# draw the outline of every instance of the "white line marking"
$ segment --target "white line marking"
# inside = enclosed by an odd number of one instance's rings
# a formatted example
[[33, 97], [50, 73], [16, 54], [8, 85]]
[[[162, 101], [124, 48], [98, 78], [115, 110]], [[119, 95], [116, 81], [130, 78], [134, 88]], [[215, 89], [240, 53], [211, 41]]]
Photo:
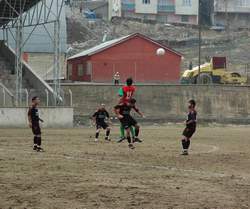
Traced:
[[196, 146], [201, 147], [205, 147], [206, 148], [210, 147], [212, 148], [207, 151], [206, 151], [202, 152], [204, 151], [198, 152], [200, 151], [195, 152], [197, 151], [192, 151], [192, 153], [197, 154], [207, 154], [211, 153], [216, 152], [220, 149], [218, 148], [220, 147], [213, 145], [200, 144], [194, 143], [195, 148]]
[[[41, 157], [44, 159], [48, 158], [49, 159], [54, 158], [52, 157], [63, 158], [69, 160], [85, 160], [91, 162], [110, 164], [121, 166], [127, 166], [137, 168], [148, 168], [160, 170], [176, 171], [181, 172], [190, 173], [211, 177], [221, 177], [219, 178], [226, 177], [230, 177], [230, 175], [227, 175], [222, 173], [214, 172], [202, 171], [191, 169], [183, 169], [175, 167], [167, 166], [150, 165], [135, 163], [123, 162], [107, 160], [103, 160], [85, 157], [77, 156], [66, 154], [49, 154], [46, 152], [42, 153], [36, 153], [38, 154], [42, 154], [46, 156], [43, 156], [39, 155], [39, 158], [36, 159], [41, 159]], [[0, 148], [1, 151], [12, 151], [16, 152], [21, 150], [13, 149], [6, 149]], [[24, 153], [30, 154], [34, 154], [37, 152], [33, 151], [31, 151], [23, 150]], [[83, 153], [81, 152], [77, 152], [81, 154]]]

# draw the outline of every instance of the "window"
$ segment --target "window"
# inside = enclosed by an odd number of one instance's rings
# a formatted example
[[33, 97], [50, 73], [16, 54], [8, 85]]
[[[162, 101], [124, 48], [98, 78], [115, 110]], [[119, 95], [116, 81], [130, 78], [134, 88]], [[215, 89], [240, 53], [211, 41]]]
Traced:
[[72, 75], [72, 64], [68, 64], [68, 77], [71, 77]]
[[158, 14], [157, 19], [160, 23], [167, 23], [167, 16], [165, 15], [159, 15]]
[[189, 22], [189, 16], [185, 15], [182, 15], [181, 18], [181, 22], [185, 22], [185, 23]]
[[168, 3], [168, 1], [166, 0], [158, 0], [158, 4], [161, 5], [167, 5]]
[[192, 6], [192, 4], [191, 0], [183, 0], [183, 6]]
[[250, 0], [239, 0], [239, 2], [238, 2], [240, 7], [250, 7]]
[[145, 4], [150, 4], [150, 0], [142, 0], [142, 3]]
[[83, 76], [84, 74], [83, 64], [78, 64], [78, 76]]
[[87, 68], [86, 75], [91, 75], [92, 71], [92, 63], [91, 62], [87, 62]]

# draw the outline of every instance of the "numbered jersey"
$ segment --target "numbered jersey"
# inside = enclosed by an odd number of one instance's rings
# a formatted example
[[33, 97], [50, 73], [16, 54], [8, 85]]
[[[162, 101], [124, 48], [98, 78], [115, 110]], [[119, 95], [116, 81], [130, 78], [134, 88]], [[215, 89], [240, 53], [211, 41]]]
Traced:
[[136, 89], [135, 86], [123, 86], [122, 89], [121, 93], [118, 94], [122, 97], [120, 102], [122, 103], [126, 103], [132, 98], [134, 94]]

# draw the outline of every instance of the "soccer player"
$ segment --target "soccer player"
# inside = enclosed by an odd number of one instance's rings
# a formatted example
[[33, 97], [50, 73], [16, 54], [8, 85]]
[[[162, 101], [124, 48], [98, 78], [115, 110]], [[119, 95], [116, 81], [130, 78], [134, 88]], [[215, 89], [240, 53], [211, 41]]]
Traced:
[[[122, 125], [121, 123], [120, 128], [120, 137], [117, 142], [120, 143], [126, 139], [125, 134], [125, 129]], [[131, 131], [132, 138], [135, 138], [135, 131], [134, 127], [131, 126], [130, 129], [130, 133]]]
[[126, 85], [123, 86], [119, 91], [119, 104], [126, 103], [131, 99], [132, 99], [132, 98], [134, 94], [136, 89], [134, 85], [133, 84], [133, 80], [132, 78], [128, 78], [126, 81]]
[[[115, 113], [120, 121], [122, 126], [125, 128], [126, 134], [127, 139], [129, 144], [129, 148], [133, 149], [135, 148], [133, 144], [135, 142], [142, 142], [138, 137], [140, 129], [140, 127], [137, 122], [130, 114], [131, 110], [134, 109], [140, 116], [144, 117], [144, 116], [135, 105], [136, 101], [135, 99], [132, 99], [128, 101], [128, 103], [119, 104], [114, 107], [114, 109]], [[135, 129], [135, 137], [132, 141], [130, 134], [130, 127], [132, 127], [132, 125]]]
[[[117, 103], [121, 104], [126, 103], [131, 99], [134, 94], [136, 89], [134, 85], [133, 84], [133, 79], [131, 78], [127, 78], [126, 82], [126, 86], [125, 84], [121, 89], [120, 87], [118, 95], [119, 97], [119, 102]], [[123, 126], [121, 124], [120, 129], [120, 138], [117, 142], [119, 143], [125, 140], [125, 130]], [[133, 137], [135, 136], [135, 132], [133, 127], [131, 127], [130, 130]]]
[[43, 149], [41, 147], [41, 131], [39, 122], [43, 122], [43, 121], [39, 116], [38, 106], [40, 102], [40, 99], [36, 96], [32, 98], [32, 104], [30, 108], [29, 109], [28, 113], [29, 127], [31, 128], [34, 135], [34, 140], [33, 150], [39, 151], [43, 151]]
[[105, 122], [105, 120], [110, 118], [109, 115], [109, 114], [105, 108], [105, 104], [101, 104], [100, 108], [94, 113], [92, 117], [94, 122], [96, 125], [96, 130], [95, 141], [98, 141], [99, 135], [99, 134], [101, 130], [102, 129], [106, 130], [106, 133], [105, 140], [110, 141], [110, 136], [109, 138], [110, 133], [110, 129], [109, 125]]
[[188, 114], [187, 119], [185, 123], [186, 123], [186, 127], [183, 132], [183, 136], [182, 143], [183, 150], [182, 155], [188, 155], [188, 151], [190, 144], [191, 137], [192, 137], [196, 130], [197, 117], [197, 113], [195, 109], [196, 103], [194, 100], [190, 100], [188, 103]]

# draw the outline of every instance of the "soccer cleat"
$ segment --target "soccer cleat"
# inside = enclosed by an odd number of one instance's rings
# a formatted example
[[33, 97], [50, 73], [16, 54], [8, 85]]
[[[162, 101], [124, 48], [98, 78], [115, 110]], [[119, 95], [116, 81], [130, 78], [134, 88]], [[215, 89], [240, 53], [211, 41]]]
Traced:
[[44, 152], [44, 149], [40, 147], [37, 147], [36, 151], [39, 152]]
[[110, 138], [106, 136], [105, 139], [107, 141], [111, 141], [111, 139]]
[[126, 139], [125, 137], [122, 137], [116, 141], [118, 142], [116, 143], [120, 143]]
[[96, 139], [93, 141], [98, 142], [98, 138], [94, 138]]
[[141, 143], [144, 142], [137, 137], [135, 137], [134, 139], [134, 143], [135, 142]]
[[33, 145], [33, 150], [37, 150], [37, 145]]
[[188, 155], [188, 151], [186, 150], [184, 150], [181, 155]]
[[133, 144], [130, 144], [127, 146], [131, 149], [135, 149], [135, 148]]

